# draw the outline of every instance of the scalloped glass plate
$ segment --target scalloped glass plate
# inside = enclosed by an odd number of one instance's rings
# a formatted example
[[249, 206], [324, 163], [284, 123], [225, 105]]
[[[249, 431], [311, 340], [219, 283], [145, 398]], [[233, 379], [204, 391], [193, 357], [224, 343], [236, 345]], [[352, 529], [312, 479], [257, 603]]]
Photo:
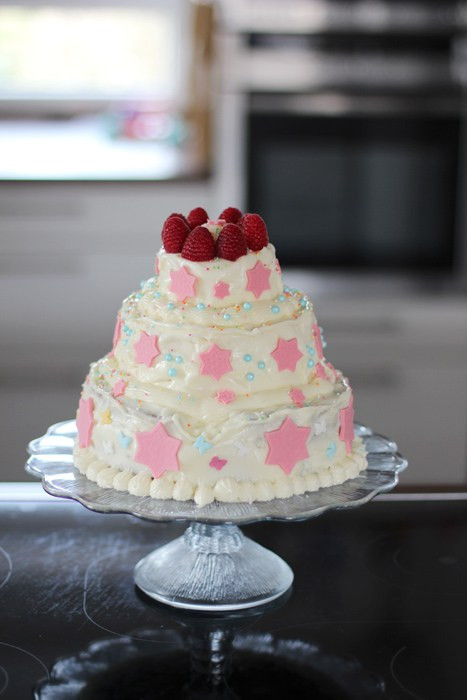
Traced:
[[51, 495], [76, 500], [89, 509], [104, 513], [127, 513], [143, 519], [158, 521], [187, 521], [211, 524], [229, 523], [240, 525], [266, 520], [287, 521], [305, 520], [317, 516], [330, 509], [356, 507], [368, 502], [379, 493], [390, 490], [398, 484], [398, 474], [407, 466], [407, 462], [397, 451], [397, 446], [393, 441], [375, 433], [369, 428], [355, 423], [355, 433], [363, 438], [368, 457], [368, 468], [356, 478], [339, 485], [324, 488], [297, 496], [265, 502], [243, 503], [226, 503], [214, 502], [202, 507], [197, 506], [193, 501], [160, 500], [149, 497], [138, 497], [110, 488], [102, 488], [82, 475], [75, 467], [73, 461], [73, 446], [77, 431], [75, 421], [69, 420], [51, 426], [45, 435], [31, 442], [28, 449], [31, 456], [26, 465], [28, 473], [42, 479], [43, 488]]

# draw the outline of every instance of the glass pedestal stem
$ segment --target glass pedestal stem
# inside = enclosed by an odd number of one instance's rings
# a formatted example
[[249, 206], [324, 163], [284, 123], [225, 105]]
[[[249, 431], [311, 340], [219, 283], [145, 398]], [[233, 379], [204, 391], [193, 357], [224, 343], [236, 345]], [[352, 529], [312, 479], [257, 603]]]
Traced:
[[292, 584], [293, 574], [290, 568], [280, 557], [246, 537], [237, 526], [230, 524], [211, 524], [192, 523], [182, 536], [157, 549], [142, 559], [135, 567], [135, 582], [142, 591], [158, 601], [180, 608], [204, 611], [219, 611], [236, 610], [264, 604], [282, 595]]

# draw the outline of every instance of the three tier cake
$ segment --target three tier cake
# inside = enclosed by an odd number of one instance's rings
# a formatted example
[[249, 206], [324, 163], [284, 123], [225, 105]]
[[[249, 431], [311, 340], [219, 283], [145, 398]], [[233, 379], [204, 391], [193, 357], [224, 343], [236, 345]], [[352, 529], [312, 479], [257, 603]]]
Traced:
[[77, 469], [99, 485], [157, 499], [193, 500], [200, 506], [214, 501], [262, 501], [299, 494], [354, 478], [367, 464], [362, 442], [354, 436], [352, 391], [346, 379], [324, 357], [322, 336], [310, 300], [299, 291], [283, 286], [280, 268], [263, 219], [258, 214], [243, 214], [231, 206], [213, 221], [200, 206], [187, 216], [175, 213], [166, 220], [162, 234], [163, 245], [156, 258], [155, 274], [124, 301], [116, 322], [112, 352], [92, 364], [82, 392], [77, 416], [78, 436], [74, 452]]

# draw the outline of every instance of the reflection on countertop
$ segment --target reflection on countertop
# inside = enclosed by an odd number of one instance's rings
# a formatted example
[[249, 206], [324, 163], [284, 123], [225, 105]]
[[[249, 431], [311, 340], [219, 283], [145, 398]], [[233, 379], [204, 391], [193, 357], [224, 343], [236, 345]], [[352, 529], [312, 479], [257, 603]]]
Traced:
[[[233, 651], [221, 680], [239, 698], [252, 696], [241, 691], [249, 680], [252, 688], [269, 670], [317, 693], [294, 695], [345, 699], [389, 697], [396, 700], [419, 696], [430, 700], [455, 700], [464, 695], [465, 679], [463, 650], [466, 642], [465, 607], [466, 500], [402, 501], [391, 496], [353, 511], [340, 510], [302, 523], [263, 523], [245, 528], [245, 533], [286, 559], [296, 574], [291, 597], [250, 618], [219, 621], [182, 614], [150, 601], [135, 592], [132, 567], [149, 551], [183, 533], [183, 524], [154, 524], [121, 515], [107, 516], [90, 512], [78, 504], [55, 499], [2, 503], [0, 494], [0, 525], [4, 555], [0, 552], [0, 581], [3, 610], [0, 652], [0, 685], [5, 700], [28, 697], [41, 682], [45, 697], [70, 697], [69, 693], [51, 695], [54, 683], [68, 692], [73, 679], [89, 692], [79, 697], [113, 697], [96, 691], [126, 678], [118, 675], [121, 668], [131, 669], [131, 660], [140, 661], [142, 673], [134, 676], [146, 681], [148, 669], [154, 674], [156, 692], [175, 681], [171, 653], [176, 650], [180, 655], [180, 673], [186, 683], [200, 680], [209, 658], [210, 644], [218, 642], [223, 652], [231, 634]], [[200, 654], [192, 654], [191, 667], [187, 652], [195, 647]], [[321, 680], [321, 697], [315, 684]], [[283, 697], [283, 686], [276, 685]]]

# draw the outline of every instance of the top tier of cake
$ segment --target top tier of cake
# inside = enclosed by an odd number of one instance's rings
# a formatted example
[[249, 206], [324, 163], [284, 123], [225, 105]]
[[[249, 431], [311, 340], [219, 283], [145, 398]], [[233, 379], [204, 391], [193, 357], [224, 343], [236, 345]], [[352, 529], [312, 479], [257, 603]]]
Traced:
[[269, 244], [257, 252], [250, 251], [234, 261], [218, 258], [203, 262], [197, 262], [185, 259], [179, 255], [167, 253], [163, 248], [159, 251], [156, 261], [156, 274], [158, 275], [159, 291], [172, 302], [185, 302], [190, 305], [203, 304], [215, 308], [221, 308], [249, 302], [272, 300], [282, 292], [282, 284], [280, 270], [273, 245]]

